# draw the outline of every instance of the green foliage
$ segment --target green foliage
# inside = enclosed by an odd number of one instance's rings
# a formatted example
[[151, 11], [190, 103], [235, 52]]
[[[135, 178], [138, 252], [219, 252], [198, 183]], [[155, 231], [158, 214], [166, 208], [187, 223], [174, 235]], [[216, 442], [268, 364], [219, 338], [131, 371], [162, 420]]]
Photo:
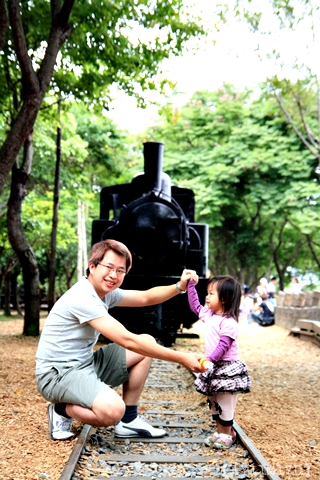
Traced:
[[[263, 9], [261, 3], [257, 0], [233, 0], [230, 9], [235, 17], [237, 17], [246, 21], [253, 31], [258, 31], [261, 27], [262, 19], [267, 12], [269, 16], [268, 19], [270, 24], [270, 15], [277, 19], [281, 28], [286, 28], [294, 29], [294, 27], [306, 17], [316, 13], [319, 9], [319, 7], [309, 0], [271, 0], [263, 2]], [[227, 17], [226, 12], [224, 17]]]
[[[165, 170], [175, 182], [194, 190], [196, 197], [197, 221], [210, 224], [210, 270], [215, 273], [231, 273], [239, 276], [247, 283], [255, 283], [260, 276], [275, 273], [275, 260], [285, 270], [290, 264], [302, 270], [309, 268], [311, 256], [306, 241], [306, 234], [316, 239], [316, 231], [320, 225], [317, 216], [319, 205], [319, 183], [314, 171], [314, 161], [313, 157], [286, 122], [279, 109], [275, 100], [263, 93], [258, 100], [250, 99], [250, 92], [236, 92], [229, 84], [215, 93], [197, 92], [188, 104], [178, 111], [167, 106], [163, 111], [163, 125], [149, 131], [149, 137], [165, 140]], [[295, 248], [301, 243], [300, 250], [295, 253]], [[318, 268], [313, 262], [314, 272]]]
[[[29, 192], [23, 210], [23, 226], [44, 270], [46, 261], [43, 256], [48, 255], [52, 214], [51, 207], [56, 158], [57, 128], [62, 128], [62, 159], [60, 181], [59, 247], [66, 257], [72, 249], [76, 259], [75, 238], [77, 200], [87, 203], [89, 227], [92, 216], [97, 218], [99, 210], [99, 192], [103, 186], [127, 181], [138, 170], [141, 163], [135, 144], [108, 119], [101, 112], [107, 112], [110, 99], [110, 87], [115, 85], [138, 98], [141, 105], [144, 101], [143, 95], [146, 90], [164, 91], [167, 86], [173, 87], [170, 80], [158, 77], [161, 61], [172, 55], [179, 55], [188, 44], [189, 39], [205, 35], [200, 20], [184, 7], [183, 0], [124, 0], [117, 2], [110, 0], [75, 2], [70, 19], [72, 33], [63, 44], [55, 66], [49, 89], [43, 102], [41, 112], [33, 129], [34, 147], [33, 170], [29, 185]], [[19, 45], [25, 44], [29, 59], [22, 47], [19, 51], [12, 35], [16, 25], [10, 25], [0, 58], [0, 138], [5, 140], [31, 87], [27, 72], [21, 68], [21, 58], [31, 62], [36, 74], [43, 80], [43, 60], [46, 48], [50, 49], [50, 33], [52, 18], [56, 12], [51, 12], [52, 4], [46, 0], [19, 3], [24, 36]], [[4, 221], [0, 228], [4, 238], [6, 229]], [[22, 156], [20, 152], [17, 159], [19, 164]]]
[[[155, 1], [145, 0], [124, 0], [119, 3], [109, 0], [102, 0], [98, 2], [76, 1], [70, 19], [72, 34], [63, 45], [55, 69], [50, 88], [50, 94], [60, 92], [61, 98], [71, 97], [90, 106], [97, 105], [107, 109], [110, 99], [110, 85], [116, 84], [129, 94], [136, 95], [140, 103], [144, 104], [143, 93], [147, 90], [156, 90], [163, 91], [168, 86], [172, 86], [170, 80], [156, 79], [162, 60], [172, 55], [179, 55], [186, 46], [191, 38], [202, 36], [205, 32], [201, 26], [201, 20], [185, 7], [183, 0], [159, 0]], [[43, 0], [36, 0], [32, 2], [21, 2], [21, 16], [29, 55], [36, 72], [40, 68], [51, 26], [50, 2]], [[4, 46], [4, 51], [0, 58], [0, 98], [5, 100], [0, 105], [0, 110], [7, 120], [8, 126], [18, 110], [22, 100], [22, 78], [12, 40], [10, 31], [8, 31], [8, 40]]]
[[[85, 203], [86, 210], [87, 244], [90, 249], [92, 220], [99, 217], [99, 194], [102, 187], [112, 184], [129, 182], [136, 171], [141, 170], [142, 156], [126, 132], [119, 130], [111, 120], [87, 109], [83, 106], [72, 104], [60, 117], [60, 122], [57, 121], [57, 109], [42, 109], [35, 127], [34, 136], [34, 166], [30, 180], [29, 190], [22, 207], [22, 220], [24, 232], [36, 256], [40, 272], [41, 287], [47, 289], [47, 261], [50, 249], [50, 241], [53, 213], [53, 190], [56, 155], [57, 126], [61, 126], [62, 138], [62, 159], [60, 175], [60, 188], [59, 219], [57, 237], [57, 294], [61, 295], [67, 288], [66, 278], [76, 266], [78, 245], [77, 222], [78, 199]], [[3, 214], [0, 218], [0, 244], [1, 264], [4, 265], [8, 256], [13, 256], [7, 233], [5, 201], [3, 198]], [[74, 275], [73, 282], [77, 280]]]
[[87, 181], [87, 187], [91, 190], [98, 192], [105, 186], [111, 185], [115, 183], [124, 183], [133, 177], [133, 172], [137, 163], [128, 137], [128, 133], [120, 130], [117, 127], [108, 117], [103, 116], [99, 113], [89, 112], [82, 106], [73, 105], [72, 109], [77, 119], [77, 132], [79, 136], [87, 142], [88, 148], [87, 155], [82, 165], [83, 171], [85, 172]]
[[[163, 125], [148, 132], [148, 138], [165, 142], [165, 170], [177, 184], [191, 188], [196, 192], [197, 219], [210, 225], [210, 267], [213, 272], [237, 274], [248, 283], [275, 270], [275, 263], [284, 270], [291, 265], [300, 271], [316, 271], [315, 258], [320, 252], [320, 246], [317, 242], [319, 195], [319, 181], [314, 172], [317, 162], [311, 148], [306, 148], [305, 121], [314, 140], [318, 136], [317, 77], [309, 75], [295, 83], [275, 77], [265, 84], [260, 99], [252, 100], [249, 91], [238, 92], [232, 85], [225, 85], [216, 92], [196, 92], [190, 102], [180, 110], [168, 105], [162, 109]], [[142, 102], [145, 90], [164, 90], [171, 82], [157, 76], [162, 60], [173, 54], [179, 55], [190, 39], [204, 34], [200, 21], [192, 17], [182, 0], [124, 0], [120, 2], [103, 0], [97, 3], [76, 1], [71, 17], [73, 32], [61, 49], [49, 90], [34, 129], [34, 167], [23, 211], [23, 222], [26, 234], [35, 251], [40, 266], [42, 283], [46, 282], [46, 266], [52, 217], [52, 197], [56, 150], [57, 127], [62, 129], [62, 154], [57, 263], [57, 273], [61, 292], [65, 289], [64, 275], [71, 272], [75, 264], [77, 243], [76, 226], [78, 200], [83, 201], [87, 207], [88, 246], [92, 219], [97, 218], [99, 210], [99, 193], [103, 186], [131, 181], [133, 174], [142, 169], [142, 140], [136, 142], [118, 129], [105, 115], [110, 99], [110, 86], [116, 85]], [[4, 138], [23, 101], [22, 76], [14, 49], [10, 30], [0, 60], [0, 138]], [[20, 3], [28, 51], [36, 72], [42, 60], [51, 22], [50, 3], [45, 0]], [[311, 13], [320, 10], [308, 1], [298, 2], [306, 7], [305, 12], [294, 9], [297, 2], [273, 0], [267, 3], [282, 25], [297, 26], [303, 15], [312, 19]], [[263, 12], [255, 0], [235, 1], [235, 14], [249, 22], [255, 31], [260, 28]], [[280, 95], [302, 137], [296, 135], [274, 100], [274, 91]], [[5, 216], [0, 223], [0, 236], [2, 259], [11, 254], [6, 236]], [[227, 7], [221, 5], [220, 19], [227, 19]], [[314, 256], [310, 252], [310, 239], [314, 249]]]

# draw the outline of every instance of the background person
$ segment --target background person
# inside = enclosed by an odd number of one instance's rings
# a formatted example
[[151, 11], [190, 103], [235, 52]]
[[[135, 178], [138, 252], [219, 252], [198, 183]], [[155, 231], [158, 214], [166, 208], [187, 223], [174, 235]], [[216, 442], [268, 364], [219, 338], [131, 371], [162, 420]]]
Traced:
[[267, 287], [267, 292], [269, 296], [269, 298], [275, 298], [276, 294], [276, 286], [277, 278], [275, 277], [271, 277]]
[[291, 282], [289, 288], [284, 290], [287, 293], [297, 294], [301, 293], [302, 289], [301, 285], [299, 281], [298, 277], [294, 276], [291, 278]]
[[207, 438], [206, 443], [210, 446], [220, 449], [226, 449], [231, 447], [235, 439], [235, 432], [232, 427], [238, 393], [248, 393], [251, 383], [246, 364], [239, 359], [237, 340], [239, 333], [239, 326], [238, 321], [241, 296], [241, 286], [235, 278], [230, 276], [217, 276], [209, 279], [207, 288], [206, 307], [200, 304], [194, 281], [190, 280], [188, 287], [188, 301], [191, 309], [205, 325], [204, 335], [205, 343], [205, 356], [214, 363], [212, 368], [199, 375], [195, 382], [196, 390], [208, 397], [212, 414], [212, 419], [216, 421], [217, 432]]
[[[104, 426], [115, 425], [115, 435], [123, 437], [139, 436], [160, 437], [166, 434], [166, 430], [154, 428], [138, 415], [138, 402], [150, 368], [152, 357], [178, 363], [195, 372], [200, 372], [199, 355], [191, 353], [184, 353], [160, 346], [150, 335], [137, 335], [130, 332], [119, 322], [108, 314], [108, 309], [115, 306], [136, 307], [158, 304], [186, 291], [188, 282], [191, 278], [198, 279], [196, 272], [184, 269], [179, 282], [175, 285], [155, 287], [145, 291], [125, 290], [120, 289], [125, 275], [130, 270], [132, 262], [131, 254], [125, 245], [114, 240], [105, 240], [94, 245], [91, 250], [86, 274], [55, 303], [46, 320], [40, 339], [37, 352], [36, 373], [38, 390], [47, 401], [51, 402], [48, 409], [49, 432], [53, 440], [66, 440], [73, 436], [71, 429], [73, 419], [95, 426]], [[108, 338], [112, 343], [93, 352], [93, 348], [101, 334]], [[123, 384], [123, 399], [111, 388]]]
[[259, 324], [259, 325], [264, 326], [269, 326], [274, 324], [274, 320], [275, 300], [276, 299], [271, 298], [270, 300], [268, 294], [263, 294], [262, 297], [262, 301], [259, 306], [257, 311], [251, 313], [251, 318]]
[[262, 294], [263, 295], [268, 293], [267, 289], [268, 285], [268, 283], [267, 279], [263, 277], [263, 278], [260, 279], [259, 284], [256, 289], [256, 296], [262, 298]]
[[249, 323], [249, 320], [252, 312], [254, 308], [254, 297], [251, 293], [249, 288], [246, 284], [243, 288], [243, 294], [241, 299], [240, 308], [240, 317]]

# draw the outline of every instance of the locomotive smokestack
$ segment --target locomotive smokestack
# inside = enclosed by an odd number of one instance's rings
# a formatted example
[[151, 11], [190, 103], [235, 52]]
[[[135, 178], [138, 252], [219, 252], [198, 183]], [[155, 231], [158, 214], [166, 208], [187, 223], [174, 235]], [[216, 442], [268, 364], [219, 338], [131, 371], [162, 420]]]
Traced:
[[161, 189], [161, 182], [162, 164], [164, 149], [164, 144], [159, 142], [144, 142], [144, 166], [145, 178], [147, 181], [148, 189], [160, 191]]

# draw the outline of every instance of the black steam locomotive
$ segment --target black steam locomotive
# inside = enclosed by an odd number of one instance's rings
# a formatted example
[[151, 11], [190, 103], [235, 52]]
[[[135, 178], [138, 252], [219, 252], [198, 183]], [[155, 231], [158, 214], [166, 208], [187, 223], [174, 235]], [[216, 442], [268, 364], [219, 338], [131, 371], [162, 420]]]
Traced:
[[[199, 276], [198, 292], [202, 305], [205, 299], [208, 243], [208, 225], [194, 223], [195, 206], [194, 192], [189, 189], [171, 185], [170, 177], [162, 171], [164, 144], [156, 142], [146, 142], [144, 146], [144, 172], [135, 176], [129, 184], [123, 184], [102, 188], [100, 200], [100, 219], [92, 222], [92, 244], [107, 238], [115, 239], [124, 243], [132, 253], [133, 265], [122, 286], [125, 289], [134, 289], [143, 290], [160, 285], [169, 285], [177, 282], [184, 268], [195, 269]], [[170, 346], [175, 340], [177, 334], [182, 327], [190, 328], [197, 318], [190, 310], [186, 295], [179, 295], [162, 304], [143, 308], [116, 307], [109, 312], [133, 333], [150, 333], [165, 345]]]

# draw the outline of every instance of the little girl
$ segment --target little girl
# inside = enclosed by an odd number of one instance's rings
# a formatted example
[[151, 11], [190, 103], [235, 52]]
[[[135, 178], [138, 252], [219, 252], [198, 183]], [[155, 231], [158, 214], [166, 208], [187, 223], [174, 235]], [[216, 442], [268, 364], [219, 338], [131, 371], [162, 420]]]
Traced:
[[212, 418], [216, 423], [218, 431], [206, 439], [206, 444], [215, 448], [226, 449], [231, 447], [235, 440], [236, 433], [232, 427], [234, 414], [238, 393], [248, 393], [251, 383], [246, 364], [239, 359], [237, 340], [239, 333], [238, 319], [242, 292], [240, 284], [233, 276], [217, 276], [209, 279], [207, 288], [206, 307], [200, 304], [194, 280], [190, 280], [188, 286], [188, 301], [191, 309], [205, 325], [204, 335], [205, 341], [205, 356], [213, 363], [212, 367], [197, 377], [195, 384], [197, 391], [208, 396], [208, 401], [212, 414]]

